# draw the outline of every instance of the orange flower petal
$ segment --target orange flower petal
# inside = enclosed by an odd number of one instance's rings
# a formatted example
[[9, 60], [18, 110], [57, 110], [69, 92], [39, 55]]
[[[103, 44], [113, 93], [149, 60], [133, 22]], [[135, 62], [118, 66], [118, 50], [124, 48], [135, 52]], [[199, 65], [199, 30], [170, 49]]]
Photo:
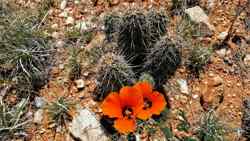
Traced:
[[150, 109], [153, 115], [154, 114], [159, 115], [164, 109], [166, 105], [166, 102], [164, 96], [160, 93], [156, 91], [146, 97], [150, 100], [151, 100], [152, 104], [152, 107]]
[[123, 117], [122, 113], [122, 109], [119, 96], [118, 93], [114, 92], [111, 93], [106, 97], [101, 106], [103, 114], [109, 116], [111, 118], [121, 118]]
[[151, 84], [145, 81], [143, 82], [138, 82], [137, 85], [136, 83], [134, 87], [142, 91], [143, 94], [151, 94], [153, 92], [153, 88]]
[[140, 120], [145, 120], [149, 119], [152, 115], [151, 110], [149, 109], [145, 109], [147, 110], [142, 110], [137, 114], [137, 118], [142, 119]]
[[166, 105], [166, 102], [164, 96], [160, 93], [156, 91], [150, 94], [144, 94], [144, 98], [146, 98], [152, 102], [152, 106], [150, 108], [141, 110], [138, 114], [137, 117], [140, 119], [145, 120], [149, 119], [152, 115], [159, 115], [164, 109]]
[[114, 126], [118, 132], [125, 134], [132, 132], [134, 132], [136, 128], [136, 123], [134, 119], [120, 118], [122, 119], [119, 119], [115, 120], [114, 125]]
[[142, 109], [144, 105], [143, 101], [143, 97], [141, 91], [138, 91], [140, 90], [133, 88], [135, 87], [131, 87], [125, 86], [127, 87], [123, 87], [120, 91], [120, 94], [119, 94], [121, 102], [123, 108], [127, 106], [128, 106], [133, 109], [133, 115], [135, 115]]

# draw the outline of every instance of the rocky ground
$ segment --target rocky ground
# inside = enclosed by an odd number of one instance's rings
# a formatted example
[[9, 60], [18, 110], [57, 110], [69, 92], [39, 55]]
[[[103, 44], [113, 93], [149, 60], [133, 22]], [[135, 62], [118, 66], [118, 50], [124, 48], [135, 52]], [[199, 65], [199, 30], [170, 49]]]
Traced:
[[[144, 129], [140, 134], [136, 132], [130, 140], [143, 140], [161, 141], [170, 140], [191, 141], [195, 140], [208, 141], [216, 140], [241, 141], [248, 140], [243, 136], [245, 131], [242, 125], [244, 120], [245, 109], [244, 102], [250, 95], [250, 2], [246, 0], [233, 0], [229, 1], [225, 0], [201, 0], [196, 3], [188, 5], [181, 10], [180, 8], [173, 9], [174, 1], [168, 0], [145, 0], [141, 1], [125, 0], [22, 0], [11, 0], [7, 2], [1, 2], [4, 7], [11, 7], [15, 12], [29, 10], [33, 13], [39, 11], [39, 7], [47, 2], [47, 6], [44, 10], [40, 21], [38, 27], [50, 40], [51, 45], [54, 47], [53, 62], [50, 68], [48, 81], [29, 102], [28, 107], [29, 119], [31, 120], [25, 130], [24, 135], [5, 140], [63, 141], [80, 140], [84, 141], [107, 140], [127, 140], [125, 136], [120, 136], [120, 138], [115, 134], [107, 134], [100, 122], [102, 114], [100, 107], [101, 102], [93, 101], [93, 92], [96, 86], [97, 67], [95, 62], [91, 55], [86, 55], [85, 51], [103, 44], [105, 38], [103, 21], [106, 14], [113, 12], [122, 13], [130, 8], [134, 8], [148, 10], [153, 8], [162, 9], [166, 12], [169, 18], [168, 31], [167, 35], [183, 44], [182, 53], [182, 63], [175, 73], [164, 85], [164, 91], [167, 96], [168, 107], [166, 115], [163, 115], [165, 119], [161, 126], [150, 125], [150, 121], [148, 122], [149, 128], [157, 130], [151, 133], [148, 129]], [[187, 66], [191, 50], [198, 45], [204, 48], [214, 47], [214, 50], [203, 70], [197, 75], [192, 74]], [[223, 139], [219, 138], [210, 140], [200, 139], [197, 134], [197, 130], [202, 128], [206, 133], [213, 129], [207, 129], [210, 123], [204, 123], [204, 118], [209, 117], [209, 113], [216, 117], [216, 124], [223, 125]], [[71, 60], [76, 56], [81, 68], [80, 74], [74, 81], [69, 78]], [[60, 127], [57, 122], [51, 122], [51, 111], [57, 113], [62, 103], [75, 106], [69, 106], [62, 117]], [[5, 101], [18, 101], [18, 98], [11, 96], [4, 96]], [[3, 85], [0, 90], [0, 94], [7, 90]], [[80, 53], [75, 55], [71, 49], [77, 49]], [[184, 15], [189, 15], [190, 20], [185, 20]], [[63, 98], [62, 102], [59, 98]], [[184, 114], [180, 114], [182, 110]]]

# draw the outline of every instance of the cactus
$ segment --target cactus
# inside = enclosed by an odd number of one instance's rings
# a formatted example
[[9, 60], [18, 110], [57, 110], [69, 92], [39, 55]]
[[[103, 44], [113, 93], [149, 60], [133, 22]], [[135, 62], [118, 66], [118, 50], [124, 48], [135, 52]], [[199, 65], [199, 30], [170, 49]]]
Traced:
[[131, 66], [126, 62], [123, 56], [114, 54], [115, 53], [107, 53], [100, 59], [97, 67], [98, 67], [97, 85], [94, 91], [94, 99], [98, 101], [100, 101], [104, 99], [110, 92], [115, 91], [119, 91], [120, 88], [125, 85], [132, 85], [134, 81], [134, 77], [135, 75], [132, 70]]
[[146, 58], [146, 62], [144, 64], [143, 69], [148, 71], [148, 73], [152, 75], [154, 77], [156, 85], [156, 88], [160, 88], [167, 78], [173, 74], [181, 63], [181, 55], [179, 49], [178, 49], [180, 45], [176, 43], [175, 43], [166, 37], [163, 37], [162, 39], [155, 44], [153, 48], [150, 49], [149, 53]]
[[104, 31], [106, 35], [106, 37], [108, 41], [113, 41], [114, 39], [115, 41], [114, 36], [115, 38], [114, 33], [117, 33], [118, 32], [121, 21], [121, 19], [117, 14], [113, 13], [109, 14], [104, 17]]
[[70, 57], [68, 65], [69, 67], [69, 72], [68, 76], [69, 74], [69, 79], [72, 80], [79, 79], [79, 78], [81, 74], [81, 65], [79, 60], [78, 59], [78, 55], [79, 51], [77, 49], [73, 48], [70, 52]]
[[192, 51], [191, 52], [190, 56], [188, 60], [188, 68], [192, 71], [190, 72], [199, 73], [210, 60], [210, 57], [212, 53], [212, 49], [203, 47], [194, 47]]
[[152, 10], [150, 10], [147, 14], [147, 16], [149, 27], [151, 37], [151, 41], [154, 43], [158, 40], [159, 40], [161, 36], [165, 34], [167, 31], [166, 27], [168, 22], [168, 18], [164, 11], [157, 11], [154, 9]]
[[118, 46], [120, 47], [121, 53], [122, 51], [125, 55], [126, 60], [130, 60], [130, 63], [136, 66], [140, 65], [143, 60], [144, 60], [146, 51], [149, 45], [149, 41], [150, 34], [148, 26], [147, 19], [143, 12], [138, 10], [128, 10], [122, 18], [122, 23], [120, 26], [118, 38]]

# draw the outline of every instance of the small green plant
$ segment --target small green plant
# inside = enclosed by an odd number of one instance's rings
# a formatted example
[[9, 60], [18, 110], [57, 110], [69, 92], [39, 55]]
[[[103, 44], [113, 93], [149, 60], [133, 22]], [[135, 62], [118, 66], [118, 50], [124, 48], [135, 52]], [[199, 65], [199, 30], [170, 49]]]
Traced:
[[200, 47], [194, 47], [192, 50], [188, 59], [188, 64], [187, 62], [188, 67], [191, 71], [192, 72], [199, 74], [200, 71], [204, 69], [204, 65], [205, 66], [209, 63], [210, 59], [210, 57], [212, 54], [212, 49], [210, 48], [202, 47], [198, 46]]
[[180, 118], [180, 122], [177, 127], [178, 130], [181, 131], [188, 132], [188, 131], [190, 128], [190, 122], [189, 124], [188, 120], [186, 116], [186, 113], [184, 111], [180, 110], [178, 114]]
[[180, 49], [180, 45], [174, 42], [168, 38], [167, 37], [163, 37], [162, 39], [155, 44], [153, 48], [150, 49], [148, 54], [146, 57], [146, 62], [144, 63], [143, 70], [149, 71], [147, 72], [154, 77], [156, 88], [162, 87], [162, 86], [171, 75], [174, 74], [174, 73], [180, 64], [181, 62], [181, 54], [179, 50]]
[[25, 131], [26, 128], [28, 123], [31, 122], [25, 114], [27, 112], [28, 100], [29, 99], [22, 99], [19, 103], [12, 107], [11, 107], [4, 102], [1, 96], [0, 105], [0, 136], [1, 140], [8, 140], [16, 138], [14, 137], [22, 136]]
[[64, 126], [66, 121], [71, 120], [72, 118], [70, 114], [69, 113], [71, 109], [72, 111], [73, 107], [74, 109], [75, 103], [72, 103], [74, 102], [68, 100], [63, 97], [58, 98], [55, 102], [52, 102], [49, 106], [48, 104], [47, 110], [48, 108], [48, 113], [52, 123], [54, 123], [56, 127], [60, 126]]
[[78, 79], [79, 79], [79, 78], [81, 74], [81, 66], [80, 62], [78, 58], [79, 50], [75, 48], [72, 48], [70, 52], [70, 57], [68, 65], [69, 67], [69, 79], [73, 80]]
[[118, 46], [122, 53], [124, 53], [126, 60], [130, 60], [130, 63], [136, 66], [140, 65], [143, 60], [144, 60], [146, 51], [150, 44], [150, 33], [147, 21], [147, 19], [142, 10], [128, 10], [122, 18], [119, 32], [118, 37]]
[[98, 66], [97, 86], [94, 92], [94, 99], [97, 100], [103, 100], [109, 93], [113, 91], [117, 91], [123, 86], [128, 85], [132, 85], [134, 81], [135, 77], [135, 75], [133, 71], [132, 72], [132, 67], [127, 63], [123, 56], [114, 54], [115, 53], [106, 53], [99, 61]]
[[214, 111], [209, 111], [202, 116], [200, 120], [200, 126], [197, 131], [198, 137], [201, 141], [224, 141], [224, 137], [223, 137], [225, 133], [225, 129], [223, 125], [218, 119], [215, 115]]

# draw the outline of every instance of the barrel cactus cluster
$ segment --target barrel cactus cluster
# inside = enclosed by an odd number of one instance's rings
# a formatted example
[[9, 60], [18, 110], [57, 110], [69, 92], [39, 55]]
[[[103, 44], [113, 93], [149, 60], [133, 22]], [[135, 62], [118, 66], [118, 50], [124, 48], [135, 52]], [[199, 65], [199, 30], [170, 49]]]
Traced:
[[139, 9], [130, 9], [123, 13], [125, 14], [109, 13], [104, 18], [104, 30], [106, 37], [106, 42], [112, 42], [112, 44], [117, 43], [115, 50], [111, 53], [104, 53], [98, 63], [97, 68], [97, 86], [94, 92], [94, 99], [101, 101], [104, 99], [109, 92], [119, 90], [122, 86], [133, 85], [136, 81], [140, 80], [140, 76], [146, 73], [147, 74], [152, 76], [155, 81], [156, 88], [158, 88], [164, 84], [168, 77], [172, 75], [179, 66], [181, 61], [180, 48], [181, 46], [171, 40], [166, 36], [167, 30], [168, 18], [163, 10], [154, 10], [146, 11]]

